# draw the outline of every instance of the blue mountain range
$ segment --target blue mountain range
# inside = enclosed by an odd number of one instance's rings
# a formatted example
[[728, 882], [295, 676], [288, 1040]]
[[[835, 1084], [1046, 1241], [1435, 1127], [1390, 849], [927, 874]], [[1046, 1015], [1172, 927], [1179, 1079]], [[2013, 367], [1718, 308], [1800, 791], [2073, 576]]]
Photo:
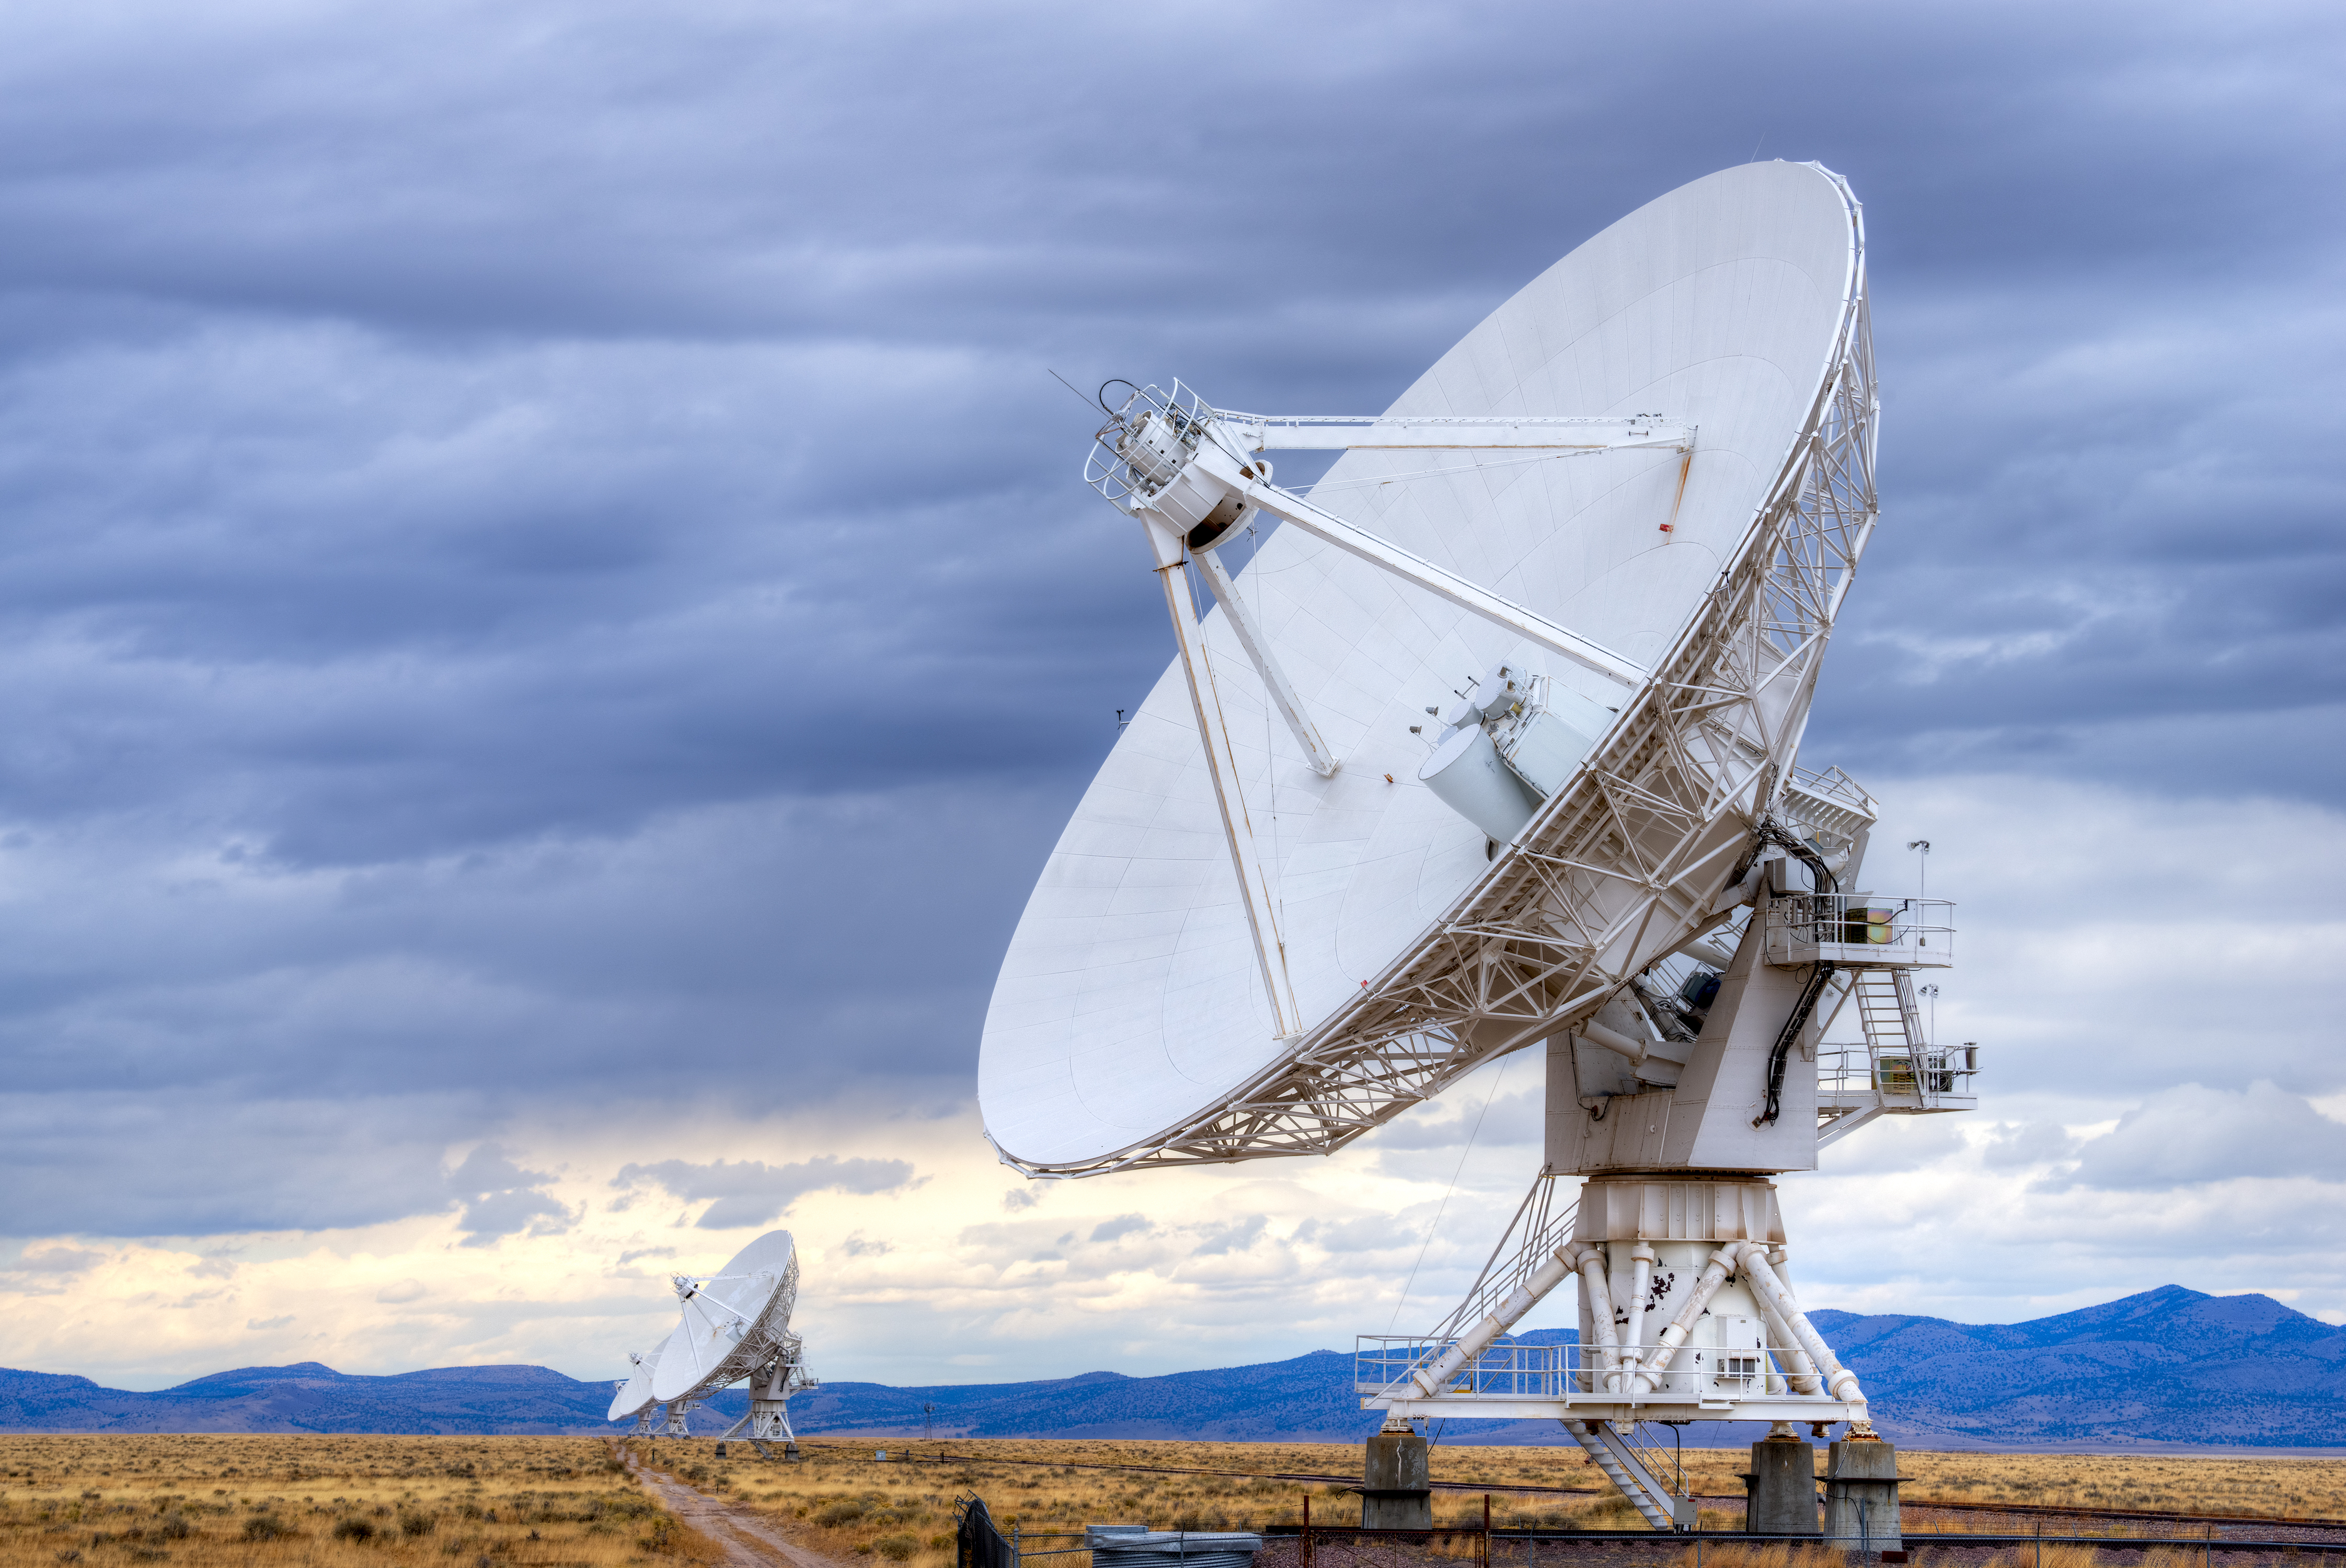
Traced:
[[[1909, 1446], [1974, 1448], [2346, 1448], [2346, 1332], [2258, 1295], [2218, 1298], [2171, 1286], [2078, 1311], [2011, 1325], [1965, 1325], [1930, 1318], [1816, 1310], [1811, 1320], [1865, 1385], [1880, 1427]], [[918, 1387], [831, 1381], [791, 1402], [801, 1434], [902, 1440], [910, 1437], [1107, 1437], [1359, 1441], [1380, 1422], [1352, 1394], [1351, 1357], [1325, 1349], [1271, 1363], [1139, 1378], [1098, 1371], [1062, 1380]], [[0, 1369], [0, 1431], [615, 1432], [604, 1420], [613, 1388], [530, 1365], [450, 1368], [386, 1376], [353, 1376], [312, 1362], [220, 1372], [158, 1392], [117, 1391], [71, 1375]], [[1460, 1421], [1442, 1429], [1448, 1442], [1568, 1441], [1555, 1423]], [[745, 1409], [746, 1393], [736, 1389], [695, 1415], [696, 1431], [719, 1431]], [[1752, 1428], [1688, 1431], [1688, 1444], [1749, 1441]], [[1523, 1335], [1530, 1341], [1569, 1341], [1569, 1329]]]

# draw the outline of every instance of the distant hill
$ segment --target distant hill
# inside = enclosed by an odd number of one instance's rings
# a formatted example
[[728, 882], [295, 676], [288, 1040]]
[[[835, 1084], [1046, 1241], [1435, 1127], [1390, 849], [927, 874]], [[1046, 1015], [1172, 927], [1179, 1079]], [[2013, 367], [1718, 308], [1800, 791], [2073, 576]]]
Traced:
[[[1812, 1321], [1864, 1382], [1881, 1428], [1899, 1441], [1923, 1447], [2346, 1447], [2346, 1333], [2259, 1295], [2215, 1298], [2171, 1286], [2081, 1311], [2012, 1325], [1969, 1326], [1929, 1318], [1813, 1311]], [[1277, 1362], [1140, 1379], [1103, 1371], [1048, 1381], [910, 1387], [833, 1381], [791, 1403], [800, 1432], [882, 1440], [921, 1435], [925, 1420], [938, 1438], [1012, 1436], [1359, 1441], [1380, 1422], [1351, 1393], [1349, 1356], [1323, 1350]], [[0, 1431], [602, 1432], [613, 1387], [527, 1366], [452, 1368], [389, 1376], [349, 1376], [313, 1362], [224, 1372], [151, 1393], [107, 1390], [82, 1377], [0, 1369]], [[1555, 1422], [1452, 1421], [1443, 1430], [1449, 1442], [1567, 1442]], [[746, 1409], [746, 1393], [736, 1389], [695, 1415], [696, 1431], [719, 1431]], [[1688, 1429], [1689, 1445], [1748, 1441], [1753, 1428]], [[1568, 1329], [1523, 1336], [1543, 1343], [1570, 1340]]]
[[217, 1373], [165, 1390], [136, 1392], [106, 1389], [83, 1377], [0, 1369], [0, 1430], [18, 1431], [520, 1433], [600, 1430], [613, 1393], [610, 1383], [582, 1383], [543, 1367], [515, 1365], [448, 1368], [387, 1376], [352, 1376], [311, 1361], [279, 1368], [250, 1368]]
[[1816, 1311], [1810, 1319], [1865, 1385], [1869, 1400], [1910, 1442], [1926, 1446], [2120, 1446], [2164, 1440], [2208, 1446], [2346, 1446], [2346, 1332], [2258, 1294], [2217, 1298], [2171, 1286], [2077, 1311], [2012, 1325], [1968, 1326], [1929, 1318]]

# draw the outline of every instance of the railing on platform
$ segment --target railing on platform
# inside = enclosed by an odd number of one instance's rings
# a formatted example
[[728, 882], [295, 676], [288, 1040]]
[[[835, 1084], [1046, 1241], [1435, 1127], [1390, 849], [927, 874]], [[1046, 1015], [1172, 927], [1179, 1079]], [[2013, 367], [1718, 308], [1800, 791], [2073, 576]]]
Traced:
[[1943, 1047], [1927, 1046], [1918, 1051], [1874, 1054], [1864, 1046], [1821, 1050], [1818, 1058], [1818, 1087], [1821, 1094], [1834, 1095], [1873, 1093], [1913, 1101], [1934, 1107], [1942, 1097], [1969, 1095], [1978, 1069], [1976, 1044]]
[[1768, 963], [1782, 966], [1825, 962], [1844, 969], [1947, 967], [1953, 964], [1954, 929], [1951, 923], [1952, 901], [1891, 898], [1862, 892], [1851, 894], [1799, 893], [1771, 897], [1766, 901], [1765, 957]]
[[[1580, 1400], [1592, 1404], [1611, 1404], [1632, 1399], [1640, 1403], [1678, 1403], [1758, 1397], [1795, 1397], [1790, 1380], [1797, 1353], [1792, 1348], [1763, 1345], [1681, 1346], [1666, 1369], [1648, 1372], [1652, 1386], [1640, 1390], [1633, 1381], [1638, 1372], [1623, 1351], [1571, 1343], [1536, 1344], [1503, 1338], [1462, 1366], [1433, 1398], [1499, 1400]], [[1439, 1361], [1457, 1340], [1451, 1336], [1361, 1336], [1355, 1347], [1355, 1392], [1371, 1397], [1398, 1391], [1420, 1398], [1411, 1375]]]
[[[1435, 1327], [1429, 1339], [1461, 1333], [1488, 1316], [1571, 1236], [1578, 1204], [1576, 1198], [1559, 1212], [1550, 1212], [1556, 1180], [1554, 1170], [1544, 1167], [1492, 1251], [1481, 1273], [1457, 1307]], [[1510, 1248], [1519, 1232], [1524, 1240]]]

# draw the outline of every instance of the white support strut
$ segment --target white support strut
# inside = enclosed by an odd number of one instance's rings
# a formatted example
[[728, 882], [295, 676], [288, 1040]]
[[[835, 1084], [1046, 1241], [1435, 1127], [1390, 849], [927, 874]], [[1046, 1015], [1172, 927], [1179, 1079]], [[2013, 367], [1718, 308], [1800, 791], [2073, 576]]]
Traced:
[[1762, 1293], [1755, 1292], [1774, 1346], [1781, 1347], [1775, 1352], [1783, 1369], [1786, 1382], [1792, 1391], [1802, 1395], [1821, 1396], [1827, 1391], [1811, 1358], [1800, 1345], [1798, 1330], [1786, 1319], [1776, 1302]]
[[[1105, 468], [1096, 453], [1086, 470], [1093, 484], [1124, 511], [1164, 530], [1200, 555], [1230, 535], [1246, 513], [1255, 508], [1634, 691], [1645, 684], [1650, 673], [1640, 664], [1490, 590], [1271, 485], [1266, 467], [1250, 457], [1221, 416], [1207, 409], [1159, 411], [1153, 409], [1131, 423], [1122, 415], [1097, 437], [1097, 451], [1108, 453]], [[1626, 438], [1594, 442], [1596, 448], [1634, 444]], [[1676, 447], [1674, 436], [1650, 443]]]
[[1488, 1316], [1462, 1337], [1433, 1365], [1414, 1370], [1411, 1378], [1428, 1397], [1436, 1394], [1463, 1369], [1556, 1287], [1576, 1272], [1577, 1249], [1570, 1245], [1555, 1252]]
[[1723, 1247], [1713, 1254], [1687, 1298], [1660, 1336], [1652, 1353], [1642, 1359], [1642, 1365], [1632, 1380], [1634, 1393], [1651, 1393], [1669, 1372], [1679, 1350], [1683, 1348], [1695, 1325], [1735, 1268], [1736, 1255], [1733, 1247]]
[[1857, 1378], [1843, 1367], [1806, 1317], [1768, 1261], [1767, 1249], [1755, 1243], [1743, 1243], [1739, 1248], [1743, 1274], [1763, 1303], [1791, 1329], [1796, 1342], [1823, 1376], [1831, 1397], [1856, 1404], [1864, 1400]]
[[1252, 823], [1241, 789], [1234, 748], [1213, 680], [1187, 577], [1180, 538], [1153, 518], [1144, 517], [1177, 642], [1226, 837], [1254, 942], [1277, 1033], [1285, 1037], [1300, 1028], [1300, 1013], [1293, 997], [1272, 893], [1256, 850]]
[[1265, 415], [1216, 409], [1212, 420], [1244, 451], [1423, 450], [1690, 450], [1696, 433], [1688, 426], [1665, 420], [1596, 416]]
[[1604, 1247], [1576, 1242], [1569, 1248], [1576, 1263], [1593, 1320], [1596, 1345], [1591, 1363], [1596, 1370], [1591, 1391], [1619, 1392], [1619, 1344], [1606, 1277], [1606, 1256]]
[[1637, 662], [1402, 548], [1331, 515], [1286, 492], [1232, 472], [1227, 479], [1246, 503], [1485, 620], [1633, 690], [1645, 683], [1649, 672]]
[[1268, 640], [1243, 604], [1232, 578], [1212, 552], [1198, 552], [1193, 557], [1238, 640], [1254, 666], [1272, 700], [1314, 771], [1322, 777], [1333, 776], [1339, 766], [1272, 653]]
[[1657, 1257], [1651, 1246], [1640, 1241], [1633, 1247], [1631, 1253], [1632, 1278], [1626, 1303], [1627, 1319], [1622, 1336], [1625, 1348], [1624, 1369], [1633, 1378], [1639, 1369], [1643, 1345], [1643, 1327], [1652, 1271]]

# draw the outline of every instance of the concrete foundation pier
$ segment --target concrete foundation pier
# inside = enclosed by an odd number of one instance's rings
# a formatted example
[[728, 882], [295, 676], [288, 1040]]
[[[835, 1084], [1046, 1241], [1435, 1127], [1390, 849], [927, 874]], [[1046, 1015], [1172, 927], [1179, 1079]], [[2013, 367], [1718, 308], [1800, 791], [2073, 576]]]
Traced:
[[1378, 1431], [1365, 1444], [1362, 1526], [1368, 1529], [1431, 1530], [1433, 1523], [1427, 1443], [1422, 1436], [1406, 1428]]
[[1745, 1529], [1748, 1532], [1775, 1535], [1817, 1535], [1820, 1532], [1813, 1447], [1797, 1437], [1778, 1434], [1751, 1444], [1751, 1471], [1745, 1477], [1749, 1492]]
[[1824, 1535], [1829, 1543], [1853, 1552], [1903, 1553], [1900, 1520], [1895, 1447], [1877, 1438], [1853, 1437], [1833, 1442], [1830, 1447], [1825, 1488]]

